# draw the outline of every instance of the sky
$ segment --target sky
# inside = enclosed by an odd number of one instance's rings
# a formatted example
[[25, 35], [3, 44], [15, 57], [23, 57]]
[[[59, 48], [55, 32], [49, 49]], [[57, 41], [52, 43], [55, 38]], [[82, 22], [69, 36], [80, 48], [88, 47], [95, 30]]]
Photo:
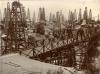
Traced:
[[[46, 12], [46, 16], [47, 18], [50, 12], [55, 13], [57, 11], [62, 11], [65, 15], [66, 18], [68, 14], [69, 9], [70, 10], [74, 11], [74, 9], [76, 9], [78, 14], [79, 10], [80, 7], [82, 10], [83, 12], [86, 5], [88, 8], [88, 12], [90, 8], [91, 10], [92, 8], [93, 17], [95, 17], [96, 18], [99, 13], [100, 15], [100, 0], [19, 0], [23, 5], [26, 9], [27, 11], [27, 8], [30, 8], [31, 16], [31, 18], [33, 13], [35, 10], [36, 15], [38, 15], [38, 11], [40, 7], [44, 7]], [[11, 2], [16, 0], [0, 0], [0, 8], [2, 11], [3, 13], [3, 10], [6, 6], [7, 2], [8, 2], [12, 3]]]

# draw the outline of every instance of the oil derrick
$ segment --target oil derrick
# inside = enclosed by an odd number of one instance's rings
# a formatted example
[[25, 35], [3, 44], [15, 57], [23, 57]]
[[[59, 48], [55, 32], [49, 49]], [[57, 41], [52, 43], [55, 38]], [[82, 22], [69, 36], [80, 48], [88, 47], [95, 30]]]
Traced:
[[31, 46], [29, 46], [31, 42], [30, 39], [31, 36], [32, 38], [32, 34], [33, 30], [31, 29], [33, 29], [31, 19], [30, 15], [30, 11], [28, 7], [27, 12], [26, 18], [27, 20], [27, 30], [26, 34], [27, 32], [27, 36], [28, 48]]
[[71, 11], [69, 9], [68, 18], [68, 22], [70, 25], [70, 17]]
[[52, 13], [50, 13], [49, 18], [49, 22], [52, 22]]
[[6, 25], [4, 24], [8, 24], [7, 19], [7, 8], [5, 8], [4, 11], [3, 18], [3, 22], [2, 22], [4, 25], [6, 31]]
[[[28, 7], [27, 14], [27, 29], [28, 27], [27, 34], [27, 39], [28, 45], [28, 49], [34, 49], [35, 41], [35, 39], [33, 35], [33, 32], [36, 32], [35, 25], [35, 11], [33, 14], [32, 21], [30, 15], [30, 11]], [[34, 53], [33, 52], [33, 54], [34, 54]]]
[[45, 17], [45, 8], [39, 8], [39, 18], [38, 16], [39, 20], [39, 23], [41, 21], [45, 21], [46, 20]]
[[93, 21], [92, 20], [92, 12], [90, 8], [89, 15], [89, 22]]
[[[2, 26], [1, 22], [2, 18], [1, 9], [0, 12], [0, 48], [1, 46], [1, 40], [2, 30]], [[1, 51], [1, 47], [0, 49]]]
[[60, 11], [56, 12], [56, 21], [60, 23], [60, 12], [58, 12]]
[[21, 51], [20, 52], [26, 49], [26, 44], [25, 33], [24, 29], [25, 31], [25, 23], [23, 23], [22, 18], [22, 4], [18, 3], [20, 2], [14, 1], [12, 4], [12, 9], [10, 9], [10, 20], [8, 22], [8, 26], [6, 34], [6, 36], [2, 38], [5, 44], [4, 50], [3, 48], [2, 51], [2, 55], [5, 54], [15, 52]]
[[7, 21], [10, 21], [10, 3], [8, 1], [7, 5], [7, 9], [5, 13], [6, 15], [5, 20], [6, 18], [5, 22], [5, 27], [7, 32], [9, 22]]
[[0, 27], [2, 23], [1, 24], [2, 18], [2, 14], [0, 9]]
[[55, 14], [52, 14], [52, 18], [53, 26], [53, 31], [55, 29], [56, 25], [55, 26], [56, 22], [56, 19]]
[[31, 29], [32, 27], [31, 21], [30, 12], [29, 8], [28, 7], [27, 14], [27, 25], [28, 29]]
[[1, 22], [2, 18], [2, 14], [0, 9], [0, 24]]
[[8, 22], [10, 19], [10, 5], [8, 1], [7, 6], [8, 7], [4, 9], [4, 14], [2, 23], [4, 24], [5, 30], [5, 32], [8, 27]]
[[73, 23], [73, 12], [71, 10], [70, 15], [70, 21], [72, 25]]
[[26, 17], [26, 12], [24, 6], [21, 7], [22, 15], [22, 20], [24, 24], [25, 27], [27, 27], [26, 22], [27, 24]]
[[36, 32], [43, 35], [45, 32], [44, 26], [46, 25], [45, 13], [45, 9], [43, 8], [39, 8], [38, 21], [38, 22], [36, 26]]
[[60, 17], [60, 12], [58, 12], [60, 11], [56, 12], [56, 26], [60, 29], [61, 28]]
[[73, 12], [71, 11], [69, 11], [69, 17], [68, 15], [69, 24], [73, 25], [72, 24], [74, 23], [75, 17]]
[[36, 22], [36, 20], [35, 11], [34, 11], [32, 19], [32, 22], [33, 28]]
[[76, 9], [75, 9], [73, 14], [74, 22], [78, 21], [77, 20], [77, 16]]
[[10, 3], [8, 1], [7, 6], [8, 7], [4, 9], [4, 14], [2, 22], [4, 25], [3, 25], [5, 28], [5, 32], [7, 32], [8, 24], [9, 19], [10, 21]]
[[41, 12], [43, 12], [41, 17], [42, 17], [44, 21], [46, 20], [45, 17], [45, 8], [43, 8], [43, 11]]
[[87, 8], [86, 6], [84, 12], [83, 16], [83, 20], [86, 20], [87, 23], [88, 19], [88, 13]]
[[4, 9], [3, 20], [2, 21], [3, 27], [1, 39], [1, 52], [3, 52], [6, 48], [6, 42], [4, 40], [7, 35], [7, 31], [10, 19], [10, 5], [8, 1], [7, 6], [8, 7]]
[[30, 21], [31, 20], [30, 15], [30, 11], [28, 7], [27, 14], [27, 19]]
[[77, 15], [76, 8], [72, 14], [72, 20], [73, 24], [72, 22], [73, 27], [75, 27], [75, 23], [77, 22]]
[[[2, 23], [3, 23], [2, 14], [0, 9], [0, 56], [1, 54], [2, 43], [2, 39], [1, 38], [4, 31], [4, 27]], [[3, 46], [4, 46], [4, 45], [3, 44]]]
[[55, 14], [52, 15], [52, 20], [53, 22], [57, 20], [56, 19]]
[[64, 24], [64, 14], [63, 16], [62, 11], [60, 11], [60, 23], [63, 24]]
[[78, 20], [79, 24], [82, 20], [82, 13], [80, 8], [79, 10]]

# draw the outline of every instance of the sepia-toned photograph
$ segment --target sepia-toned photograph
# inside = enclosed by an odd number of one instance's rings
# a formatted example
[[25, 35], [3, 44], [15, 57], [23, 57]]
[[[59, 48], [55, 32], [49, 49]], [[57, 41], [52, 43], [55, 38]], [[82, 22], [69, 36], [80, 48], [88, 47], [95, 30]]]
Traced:
[[100, 74], [100, 0], [0, 0], [0, 74]]

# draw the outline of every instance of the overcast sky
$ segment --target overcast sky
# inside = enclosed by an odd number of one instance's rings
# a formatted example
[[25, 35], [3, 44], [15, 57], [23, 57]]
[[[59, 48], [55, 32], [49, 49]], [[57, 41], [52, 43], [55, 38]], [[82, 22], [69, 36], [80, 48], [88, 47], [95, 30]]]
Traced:
[[[83, 11], [86, 5], [88, 7], [88, 11], [90, 9], [92, 9], [93, 15], [94, 16], [98, 16], [96, 15], [100, 14], [100, 0], [20, 0], [20, 1], [23, 5], [23, 7], [24, 5], [26, 9], [29, 8], [30, 8], [31, 14], [32, 14], [34, 10], [37, 15], [38, 11], [38, 8], [41, 7], [45, 7], [46, 11], [45, 9], [46, 13], [46, 15], [47, 17], [49, 13], [52, 12], [53, 13], [59, 10], [63, 10], [61, 11], [66, 15], [67, 15], [69, 10], [73, 10], [76, 9], [78, 13], [80, 7], [81, 8], [82, 8]], [[3, 10], [6, 6], [7, 2], [11, 2], [10, 3], [15, 0], [0, 0], [0, 9]]]

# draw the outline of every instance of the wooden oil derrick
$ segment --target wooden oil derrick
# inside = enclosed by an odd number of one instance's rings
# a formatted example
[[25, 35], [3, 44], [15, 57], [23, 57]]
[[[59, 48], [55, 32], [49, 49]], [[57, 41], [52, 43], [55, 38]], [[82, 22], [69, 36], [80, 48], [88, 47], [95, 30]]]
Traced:
[[2, 14], [0, 9], [0, 24], [1, 22], [2, 18]]
[[27, 24], [26, 17], [26, 12], [24, 6], [22, 6], [21, 9], [22, 16], [22, 20], [25, 25], [26, 28], [27, 26], [26, 22]]
[[60, 11], [56, 12], [56, 25], [58, 28], [59, 30], [61, 28], [60, 17], [60, 12], [58, 12]]
[[28, 29], [31, 29], [32, 27], [31, 21], [30, 12], [29, 8], [28, 7], [27, 14], [27, 25]]
[[36, 18], [35, 11], [33, 12], [32, 23], [32, 27], [34, 27], [36, 22]]
[[83, 20], [87, 21], [85, 22], [88, 23], [88, 16], [89, 18], [88, 14], [88, 10], [86, 6], [83, 14]]
[[52, 22], [52, 13], [50, 13], [49, 16], [49, 22]]
[[68, 18], [68, 23], [73, 29], [75, 25], [76, 20], [77, 22], [77, 17], [76, 10], [73, 11], [75, 12], [69, 11]]
[[46, 20], [45, 15], [45, 8], [39, 8], [38, 20], [38, 22], [43, 21], [45, 21]]
[[90, 8], [89, 15], [89, 19], [91, 22], [92, 18], [92, 10]]
[[4, 12], [2, 22], [3, 26], [1, 39], [1, 52], [3, 52], [5, 50], [6, 46], [6, 42], [4, 41], [6, 36], [7, 36], [7, 31], [10, 19], [10, 5], [8, 1], [7, 6], [8, 7], [4, 9]]
[[45, 31], [44, 27], [46, 24], [45, 12], [45, 8], [39, 8], [38, 21], [37, 25], [36, 26], [36, 32], [43, 35], [44, 33], [45, 35]]
[[79, 9], [78, 20], [79, 24], [82, 20], [82, 14], [81, 9]]
[[[10, 17], [9, 20], [7, 18], [8, 21], [7, 22], [5, 21], [7, 23], [3, 23], [5, 24], [5, 28], [7, 24], [8, 26], [7, 30], [6, 28], [7, 32], [6, 30], [5, 35], [6, 36], [2, 37], [3, 42], [4, 40], [4, 48], [2, 50], [2, 55], [5, 54], [15, 52], [21, 51], [20, 52], [26, 49], [26, 45], [25, 32], [25, 25], [26, 25], [22, 18], [23, 13], [22, 10], [22, 3], [21, 5], [18, 1], [14, 1], [12, 4], [12, 9], [9, 10], [10, 14], [9, 12], [10, 15], [7, 17]], [[9, 9], [7, 6], [7, 11]]]

